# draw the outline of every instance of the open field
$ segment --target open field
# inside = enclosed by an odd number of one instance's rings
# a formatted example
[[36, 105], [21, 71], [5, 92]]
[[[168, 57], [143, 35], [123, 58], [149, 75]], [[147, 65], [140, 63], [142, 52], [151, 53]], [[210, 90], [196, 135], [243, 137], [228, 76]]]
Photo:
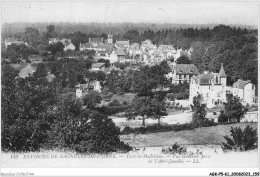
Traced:
[[168, 146], [172, 145], [177, 142], [178, 144], [191, 145], [203, 145], [210, 144], [221, 145], [221, 143], [225, 139], [222, 137], [226, 135], [230, 136], [230, 131], [231, 127], [240, 127], [243, 129], [247, 126], [245, 125], [250, 125], [254, 128], [257, 128], [258, 123], [235, 123], [237, 124], [220, 125], [216, 126], [208, 127], [197, 128], [193, 130], [185, 130], [176, 132], [174, 131], [162, 132], [158, 133], [142, 134], [136, 134], [121, 135], [121, 140], [127, 143], [131, 146], [136, 147], [143, 147], [164, 146]]
[[[180, 124], [189, 123], [192, 119], [192, 114], [191, 112], [187, 112], [185, 113], [170, 115], [166, 116], [160, 120], [161, 124], [166, 124], [170, 125], [175, 124]], [[134, 128], [143, 126], [142, 125], [142, 118], [137, 118], [134, 120], [127, 120], [127, 118], [118, 118], [110, 116], [116, 125], [117, 126], [121, 128], [128, 126]], [[153, 125], [158, 123], [158, 121], [157, 119], [153, 119], [149, 118], [150, 119], [146, 119], [146, 125]]]

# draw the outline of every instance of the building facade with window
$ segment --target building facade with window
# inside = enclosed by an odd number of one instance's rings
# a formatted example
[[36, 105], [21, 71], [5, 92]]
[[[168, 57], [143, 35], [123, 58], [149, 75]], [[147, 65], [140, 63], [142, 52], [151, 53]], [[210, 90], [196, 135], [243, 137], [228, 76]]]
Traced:
[[190, 85], [190, 94], [189, 98], [190, 104], [193, 104], [193, 98], [199, 94], [203, 95], [203, 103], [205, 103], [208, 108], [211, 108], [216, 106], [221, 105], [225, 102], [226, 102], [226, 94], [227, 90], [226, 81], [226, 76], [223, 65], [222, 63], [219, 73], [214, 73], [204, 72], [204, 74], [200, 74], [191, 78]]
[[250, 82], [249, 80], [245, 81], [240, 79], [238, 79], [238, 81], [233, 84], [232, 88], [232, 92], [233, 96], [236, 96], [240, 98], [242, 103], [245, 104], [253, 105], [256, 101], [255, 100], [255, 85]]
[[172, 84], [175, 84], [184, 83], [185, 81], [189, 83], [192, 77], [197, 75], [198, 74], [197, 67], [193, 64], [178, 64], [174, 63], [173, 66], [171, 76], [172, 74]]

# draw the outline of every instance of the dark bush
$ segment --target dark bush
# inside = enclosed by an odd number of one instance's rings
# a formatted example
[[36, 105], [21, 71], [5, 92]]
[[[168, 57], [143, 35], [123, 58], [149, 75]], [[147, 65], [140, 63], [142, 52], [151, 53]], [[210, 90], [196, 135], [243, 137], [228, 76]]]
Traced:
[[120, 107], [121, 106], [120, 102], [116, 99], [115, 99], [107, 105], [109, 106], [107, 107]]
[[100, 107], [98, 107], [95, 109], [99, 111], [100, 112], [101, 112], [106, 115], [110, 116], [118, 113], [123, 112], [129, 107], [127, 106], [121, 106], [113, 107], [104, 106]]
[[[192, 130], [197, 127], [195, 127], [190, 123], [187, 123], [185, 124], [166, 125], [162, 125], [156, 124], [144, 127], [132, 128], [128, 126], [125, 127], [121, 132], [121, 134], [140, 133], [142, 134], [147, 133], [154, 133], [158, 132], [173, 131], [191, 130]], [[206, 122], [203, 126], [207, 127], [212, 126], [214, 126], [218, 124], [210, 121], [206, 121]]]
[[232, 138], [228, 137], [229, 136], [224, 136], [226, 143], [222, 142], [222, 146], [220, 147], [224, 150], [222, 151], [246, 151], [250, 150], [257, 149], [258, 145], [257, 141], [258, 141], [257, 129], [253, 129], [251, 126], [247, 125], [245, 129], [243, 130], [239, 127], [234, 127], [236, 128], [231, 127], [231, 130], [230, 130]]
[[224, 123], [228, 122], [228, 117], [224, 112], [222, 109], [220, 112], [220, 114], [218, 118], [218, 122], [220, 123]]
[[171, 154], [186, 154], [187, 152], [187, 148], [183, 146], [178, 145], [177, 142], [173, 145], [174, 146], [164, 149], [162, 149], [162, 153]]

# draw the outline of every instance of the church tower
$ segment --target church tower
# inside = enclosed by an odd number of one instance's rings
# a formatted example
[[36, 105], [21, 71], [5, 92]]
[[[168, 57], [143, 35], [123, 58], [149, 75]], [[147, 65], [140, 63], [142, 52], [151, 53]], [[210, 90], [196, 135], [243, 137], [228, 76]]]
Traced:
[[112, 44], [113, 42], [113, 35], [110, 33], [108, 33], [108, 41], [107, 39], [108, 43], [108, 44]]
[[224, 70], [223, 63], [221, 63], [221, 68], [219, 72], [219, 74], [222, 86], [226, 86], [226, 81], [227, 77]]

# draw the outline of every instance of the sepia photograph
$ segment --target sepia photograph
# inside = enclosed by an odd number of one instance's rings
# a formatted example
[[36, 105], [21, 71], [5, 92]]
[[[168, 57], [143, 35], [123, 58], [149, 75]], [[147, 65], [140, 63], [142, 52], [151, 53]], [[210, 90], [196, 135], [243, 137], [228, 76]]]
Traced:
[[85, 175], [102, 176], [110, 175], [131, 176], [139, 175], [148, 176], [259, 176], [258, 125], [258, 51], [259, 1], [148, 1], [144, 0], [132, 1], [116, 0], [90, 1], [54, 0], [22, 1], [2, 0], [1, 5], [1, 176], [81, 176]]

